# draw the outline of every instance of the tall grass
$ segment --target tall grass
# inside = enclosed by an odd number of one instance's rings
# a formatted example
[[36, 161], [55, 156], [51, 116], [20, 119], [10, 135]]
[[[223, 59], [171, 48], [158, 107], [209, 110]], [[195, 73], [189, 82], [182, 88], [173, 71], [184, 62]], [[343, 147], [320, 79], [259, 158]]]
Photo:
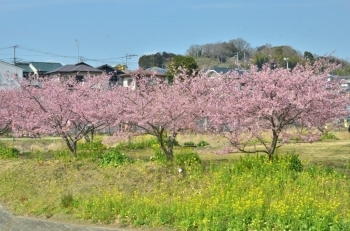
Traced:
[[299, 168], [294, 155], [276, 157], [271, 163], [265, 156], [246, 156], [235, 162], [209, 165], [201, 174], [194, 177], [190, 174], [185, 177], [180, 176], [171, 184], [161, 179], [158, 183], [152, 182], [154, 188], [145, 192], [140, 188], [129, 195], [116, 187], [112, 189], [103, 189], [95, 192], [87, 197], [80, 197], [74, 207], [74, 214], [81, 218], [96, 221], [103, 221], [107, 223], [119, 218], [123, 219], [137, 226], [144, 225], [155, 227], [165, 225], [170, 225], [181, 230], [350, 230], [350, 186], [349, 182], [344, 176], [333, 171], [316, 167], [311, 167], [303, 170]]

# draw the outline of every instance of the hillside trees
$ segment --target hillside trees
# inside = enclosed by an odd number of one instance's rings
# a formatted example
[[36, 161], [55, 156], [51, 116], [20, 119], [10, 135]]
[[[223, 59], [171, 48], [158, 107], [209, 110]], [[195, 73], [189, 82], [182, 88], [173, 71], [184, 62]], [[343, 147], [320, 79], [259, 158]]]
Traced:
[[149, 55], [145, 55], [141, 56], [138, 62], [140, 68], [146, 69], [152, 67], [156, 67], [165, 68], [168, 62], [170, 62], [172, 58], [176, 56], [176, 55], [172, 53], [162, 52], [164, 53], [157, 52], [159, 53]]
[[172, 79], [177, 75], [181, 75], [185, 70], [187, 77], [196, 75], [198, 71], [198, 65], [193, 57], [187, 56], [177, 55], [172, 58], [172, 60], [168, 63], [167, 68], [167, 75], [168, 79]]
[[288, 58], [288, 67], [292, 69], [299, 63], [302, 62], [303, 58], [301, 54], [292, 48], [288, 46], [276, 46], [274, 47], [269, 44], [266, 44], [266, 45], [259, 47], [253, 57], [253, 64], [257, 66], [261, 69], [263, 65], [267, 63], [271, 65], [273, 67], [277, 67], [277, 66], [286, 68], [287, 64], [285, 59], [283, 58]]
[[200, 57], [213, 58], [218, 59], [222, 63], [226, 62], [228, 58], [236, 57], [236, 59], [238, 54], [238, 60], [248, 60], [253, 56], [254, 50], [249, 43], [245, 40], [241, 38], [233, 39], [227, 42], [223, 42], [209, 43], [202, 45], [192, 45], [187, 49], [186, 55], [197, 58]]
[[320, 135], [316, 128], [334, 120], [347, 117], [346, 105], [350, 102], [348, 96], [342, 92], [338, 81], [328, 82], [328, 74], [338, 66], [319, 59], [315, 64], [298, 65], [292, 70], [281, 68], [271, 69], [270, 65], [264, 65], [260, 71], [256, 68], [252, 68], [250, 73], [246, 72], [241, 76], [233, 75], [229, 78], [225, 79], [213, 90], [213, 94], [207, 100], [205, 112], [210, 119], [211, 130], [219, 133], [226, 137], [237, 150], [250, 153], [257, 152], [265, 152], [271, 159], [277, 148], [293, 139], [303, 140], [310, 142], [315, 141]]

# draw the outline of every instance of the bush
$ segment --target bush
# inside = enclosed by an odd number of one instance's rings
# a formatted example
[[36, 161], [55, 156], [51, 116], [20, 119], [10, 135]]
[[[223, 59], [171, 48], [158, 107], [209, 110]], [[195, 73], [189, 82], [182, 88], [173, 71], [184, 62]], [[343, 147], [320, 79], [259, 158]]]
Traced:
[[103, 145], [101, 141], [97, 141], [99, 142], [92, 142], [78, 143], [77, 147], [78, 157], [84, 157], [82, 158], [90, 157], [95, 158], [99, 156], [107, 149], [106, 146]]
[[303, 170], [303, 166], [301, 160], [300, 160], [298, 155], [294, 154], [290, 154], [289, 165], [290, 170], [292, 170], [298, 172], [302, 172]]
[[194, 152], [188, 152], [184, 151], [179, 153], [174, 156], [174, 163], [178, 165], [185, 166], [191, 166], [201, 164], [201, 161], [199, 156], [198, 153]]
[[0, 147], [0, 158], [18, 158], [19, 154], [20, 153], [18, 149], [14, 148], [7, 147], [1, 146]]
[[101, 156], [99, 158], [99, 164], [102, 166], [113, 166], [115, 167], [130, 163], [133, 163], [133, 159], [120, 152], [120, 150], [116, 148], [110, 148]]
[[196, 145], [200, 147], [211, 145], [207, 142], [202, 140], [203, 141], [201, 141]]
[[186, 141], [188, 142], [184, 142], [184, 146], [187, 147], [195, 147], [196, 146], [194, 142], [190, 141]]
[[154, 153], [154, 154], [151, 158], [152, 161], [155, 161], [159, 163], [163, 163], [164, 164], [168, 162], [167, 158], [163, 151], [159, 148], [155, 148]]
[[72, 194], [71, 193], [67, 193], [67, 194], [61, 196], [61, 200], [60, 203], [62, 207], [67, 208], [73, 205], [74, 199]]
[[320, 140], [323, 140], [321, 141], [326, 140], [340, 140], [332, 133], [328, 132], [323, 134], [322, 135], [320, 138]]

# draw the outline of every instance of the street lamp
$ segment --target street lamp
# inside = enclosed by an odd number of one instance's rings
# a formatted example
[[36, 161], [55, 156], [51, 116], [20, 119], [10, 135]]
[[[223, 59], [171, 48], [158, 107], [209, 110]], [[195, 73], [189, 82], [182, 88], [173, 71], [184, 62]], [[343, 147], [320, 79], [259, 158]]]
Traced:
[[288, 62], [289, 58], [284, 58], [284, 59], [287, 63], [287, 70], [288, 68]]

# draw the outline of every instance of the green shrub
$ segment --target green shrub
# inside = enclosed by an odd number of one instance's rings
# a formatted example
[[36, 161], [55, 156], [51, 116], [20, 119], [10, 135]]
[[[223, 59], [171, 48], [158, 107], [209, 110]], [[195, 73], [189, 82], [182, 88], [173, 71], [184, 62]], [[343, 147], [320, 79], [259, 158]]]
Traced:
[[292, 170], [298, 172], [302, 172], [303, 170], [303, 165], [300, 159], [299, 160], [299, 156], [295, 154], [290, 154], [289, 165], [290, 170]]
[[65, 194], [61, 196], [61, 200], [60, 203], [62, 207], [67, 208], [72, 206], [74, 201], [73, 195], [70, 193], [66, 193], [68, 194]]
[[103, 145], [101, 141], [97, 141], [99, 142], [92, 142], [78, 143], [77, 147], [78, 157], [81, 158], [95, 158], [101, 155], [107, 149], [105, 145]]
[[202, 140], [203, 141], [201, 141], [196, 145], [200, 147], [211, 145], [207, 142]]
[[154, 150], [154, 154], [151, 158], [152, 161], [155, 161], [159, 163], [167, 163], [168, 161], [166, 156], [163, 151], [159, 148], [155, 148]]
[[178, 152], [175, 156], [174, 154], [174, 163], [178, 165], [185, 166], [191, 166], [201, 164], [201, 160], [198, 154], [199, 153], [193, 152], [183, 151], [179, 153]]
[[322, 135], [320, 138], [320, 140], [323, 140], [321, 141], [326, 140], [340, 140], [332, 133], [328, 132], [323, 134]]
[[190, 141], [186, 141], [188, 142], [184, 142], [184, 146], [187, 147], [192, 147], [196, 146], [194, 142]]
[[120, 150], [116, 148], [109, 148], [104, 154], [99, 157], [99, 161], [98, 161], [101, 166], [113, 166], [115, 167], [130, 163], [133, 163], [133, 159], [120, 152]]
[[12, 148], [3, 146], [0, 146], [0, 159], [3, 158], [18, 158], [20, 152], [16, 148]]

